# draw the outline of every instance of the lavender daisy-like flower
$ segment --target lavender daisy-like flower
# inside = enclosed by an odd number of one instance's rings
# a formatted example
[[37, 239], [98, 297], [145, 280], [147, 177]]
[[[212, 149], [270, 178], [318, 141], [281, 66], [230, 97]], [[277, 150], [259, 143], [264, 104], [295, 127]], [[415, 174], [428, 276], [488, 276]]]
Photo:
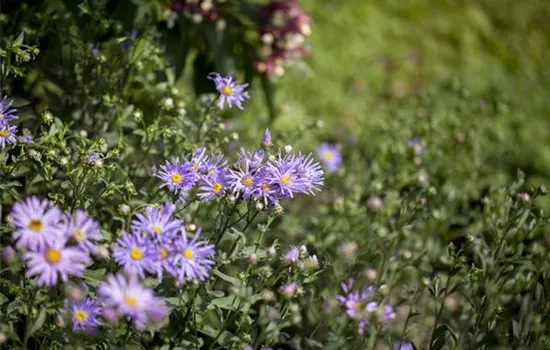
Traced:
[[224, 172], [220, 172], [217, 177], [207, 178], [203, 178], [203, 184], [199, 187], [199, 191], [196, 195], [203, 201], [208, 201], [224, 195], [229, 187], [228, 179], [227, 181], [228, 175]]
[[214, 81], [217, 91], [220, 93], [219, 106], [220, 109], [224, 109], [224, 105], [227, 103], [228, 107], [230, 108], [234, 105], [241, 110], [245, 108], [242, 105], [245, 99], [250, 99], [249, 93], [243, 90], [249, 85], [247, 84], [242, 84], [238, 81], [234, 81], [231, 75], [224, 77], [217, 73], [209, 73], [207, 78]]
[[197, 149], [192, 152], [189, 162], [193, 170], [196, 174], [201, 174], [199, 173], [204, 172], [204, 167], [206, 160], [207, 162], [208, 157], [206, 153], [206, 147], [201, 147]]
[[69, 313], [73, 326], [73, 330], [77, 330], [80, 329], [86, 331], [95, 328], [100, 325], [97, 319], [101, 312], [101, 308], [96, 300], [89, 298], [80, 301], [72, 302], [66, 301], [66, 305], [63, 311]]
[[16, 144], [17, 140], [15, 135], [17, 131], [17, 126], [11, 126], [6, 124], [6, 125], [0, 128], [0, 145], [2, 149], [6, 147], [7, 144], [12, 144], [12, 145]]
[[278, 186], [270, 181], [268, 177], [269, 172], [267, 168], [259, 169], [256, 173], [255, 185], [253, 189], [252, 194], [253, 198], [257, 200], [263, 200], [265, 206], [272, 206], [276, 207], [279, 205], [279, 201], [277, 195]]
[[159, 280], [162, 278], [163, 272], [167, 273], [177, 279], [178, 275], [177, 270], [174, 264], [173, 257], [176, 251], [173, 246], [173, 242], [171, 241], [168, 243], [157, 244], [155, 247], [157, 249], [158, 259], [157, 263], [159, 266], [157, 270], [157, 277]]
[[62, 282], [67, 282], [69, 276], [81, 277], [85, 268], [85, 264], [89, 261], [89, 256], [76, 247], [65, 247], [66, 240], [59, 238], [55, 241], [46, 243], [42, 250], [34, 252], [26, 252], [23, 256], [27, 266], [26, 277], [39, 276], [37, 282], [37, 286], [55, 286], [60, 278]]
[[32, 135], [28, 134], [27, 134], [19, 137], [19, 142], [23, 144], [30, 144], [34, 143], [34, 139]]
[[288, 264], [295, 263], [297, 262], [299, 257], [299, 252], [300, 254], [298, 247], [294, 246], [291, 246], [287, 252], [283, 257], [284, 262]]
[[407, 146], [412, 149], [413, 149], [415, 154], [417, 155], [421, 155], [424, 153], [425, 149], [422, 145], [420, 139], [418, 138], [412, 138], [407, 141]]
[[15, 229], [12, 235], [13, 239], [17, 241], [16, 246], [19, 248], [26, 248], [32, 251], [41, 250], [45, 247], [46, 243], [50, 243], [54, 242], [60, 238], [62, 231], [61, 221], [63, 215], [59, 208], [47, 200], [41, 200], [36, 197], [32, 196], [23, 201], [18, 202], [13, 205], [11, 212]]
[[300, 158], [293, 155], [282, 156], [280, 152], [278, 156], [273, 162], [269, 164], [269, 170], [266, 174], [267, 181], [271, 186], [269, 187], [276, 187], [278, 197], [283, 198], [293, 198], [296, 193], [308, 193], [311, 187], [309, 180], [300, 175], [298, 171], [301, 160]]
[[382, 319], [384, 321], [392, 320], [395, 319], [396, 315], [392, 306], [388, 304], [387, 304], [383, 306]]
[[358, 291], [352, 291], [355, 280], [351, 279], [346, 282], [341, 284], [342, 288], [344, 292], [344, 295], [338, 295], [337, 300], [340, 304], [346, 308], [346, 312], [350, 317], [355, 318], [361, 315], [363, 311], [372, 312], [376, 310], [377, 306], [377, 302], [371, 302], [367, 303], [368, 298], [373, 295], [375, 290], [373, 286], [366, 287]]
[[392, 350], [414, 350], [412, 343], [404, 342], [396, 342], [392, 344]]
[[177, 194], [191, 189], [198, 181], [198, 176], [188, 161], [181, 162], [178, 158], [173, 164], [166, 160], [166, 164], [160, 167], [161, 169], [157, 175], [164, 183], [159, 187], [168, 187], [169, 190]]
[[325, 166], [329, 172], [335, 172], [341, 167], [342, 163], [342, 159], [341, 154], [338, 148], [334, 145], [327, 143], [323, 143], [318, 147], [316, 151], [319, 158]]
[[206, 179], [215, 179], [216, 177], [223, 176], [229, 172], [226, 167], [226, 161], [223, 160], [223, 155], [212, 155], [203, 162], [202, 170], [203, 174], [202, 173], [201, 179], [205, 180]]
[[230, 170], [228, 177], [229, 186], [235, 195], [242, 195], [243, 199], [248, 199], [255, 194], [255, 190], [259, 182], [259, 173], [255, 167], [250, 161], [249, 159], [243, 159], [235, 170]]
[[6, 103], [7, 101], [7, 96], [4, 96], [2, 100], [0, 102], [0, 128], [6, 127], [8, 123], [13, 120], [18, 119], [18, 117], [16, 114], [16, 110], [11, 108], [13, 101]]
[[73, 215], [67, 214], [67, 219], [66, 221], [67, 225], [65, 233], [68, 236], [73, 238], [81, 249], [86, 252], [93, 253], [97, 252], [97, 245], [92, 241], [100, 241], [102, 238], [100, 231], [99, 223], [88, 215], [85, 211], [79, 210]]
[[154, 244], [142, 235], [137, 233], [131, 235], [125, 232], [116, 242], [116, 245], [113, 249], [113, 257], [118, 264], [122, 266], [125, 271], [133, 275], [136, 274], [141, 278], [145, 278], [145, 271], [154, 274], [158, 274], [158, 256]]
[[91, 154], [87, 157], [87, 161], [91, 163], [92, 163], [98, 160], [99, 158], [100, 160], [100, 154], [96, 152], [95, 152]]
[[243, 148], [241, 148], [239, 152], [239, 157], [236, 163], [236, 165], [240, 166], [244, 163], [248, 163], [251, 169], [256, 169], [261, 166], [265, 155], [265, 151], [261, 149], [254, 150], [252, 151], [248, 151]]
[[151, 289], [144, 288], [135, 277], [127, 279], [121, 274], [115, 275], [109, 275], [106, 282], [102, 283], [98, 286], [98, 294], [108, 306], [114, 308], [118, 314], [129, 317], [134, 320], [137, 330], [144, 330], [148, 321], [158, 322], [167, 317], [170, 311], [166, 306], [163, 299], [156, 297]]
[[177, 279], [181, 282], [190, 281], [196, 279], [203, 281], [208, 277], [210, 271], [214, 265], [214, 261], [211, 259], [215, 253], [213, 245], [203, 240], [199, 240], [200, 234], [200, 230], [198, 230], [194, 237], [190, 241], [184, 232], [180, 237], [174, 241], [174, 251], [172, 261], [175, 267], [177, 275]]
[[131, 228], [134, 233], [140, 233], [150, 235], [156, 241], [165, 241], [173, 238], [182, 225], [182, 221], [174, 218], [173, 214], [176, 206], [171, 203], [167, 203], [161, 208], [147, 207], [144, 214], [136, 213], [136, 219], [132, 221]]
[[296, 171], [297, 175], [302, 179], [306, 188], [306, 192], [312, 195], [315, 195], [315, 191], [320, 191], [320, 186], [322, 186], [324, 178], [323, 179], [324, 174], [319, 163], [316, 162], [311, 154], [306, 155], [308, 156], [299, 155], [298, 160], [299, 160]]

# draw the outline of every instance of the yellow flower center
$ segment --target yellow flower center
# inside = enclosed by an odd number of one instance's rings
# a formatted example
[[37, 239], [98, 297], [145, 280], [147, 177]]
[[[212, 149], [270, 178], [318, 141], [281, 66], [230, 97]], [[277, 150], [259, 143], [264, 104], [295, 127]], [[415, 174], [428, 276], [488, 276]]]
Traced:
[[76, 228], [73, 236], [77, 242], [83, 242], [81, 241], [85, 240], [86, 236], [85, 232], [77, 228], [77, 230]]
[[281, 178], [281, 182], [284, 184], [290, 184], [291, 180], [290, 181], [290, 177], [286, 176], [282, 176]]
[[51, 264], [53, 264], [58, 263], [61, 259], [61, 252], [57, 250], [53, 249], [48, 249], [50, 250], [47, 250], [45, 257], [47, 261]]
[[38, 232], [42, 230], [43, 226], [42, 222], [39, 220], [31, 220], [28, 227], [29, 227], [29, 229], [35, 232]]
[[193, 258], [193, 251], [192, 251], [189, 249], [185, 249], [183, 253], [184, 257], [189, 260]]
[[332, 152], [328, 151], [324, 153], [324, 158], [329, 161], [333, 159], [334, 158], [334, 154]]
[[254, 183], [253, 179], [251, 177], [247, 176], [243, 178], [241, 182], [245, 187], [252, 187]]
[[231, 87], [226, 85], [226, 86], [223, 87], [222, 92], [225, 96], [230, 96], [232, 92], [232, 91]]
[[152, 228], [152, 230], [153, 232], [158, 234], [159, 233], [163, 230], [162, 229], [160, 226], [156, 225], [155, 224]]
[[196, 163], [192, 166], [192, 167], [195, 172], [196, 172], [200, 169], [200, 165]]
[[208, 174], [211, 175], [215, 174], [216, 170], [217, 169], [212, 169], [208, 171]]
[[267, 183], [263, 183], [265, 184], [262, 184], [262, 188], [265, 192], [270, 191], [270, 188], [268, 184]]
[[130, 250], [130, 255], [133, 260], [141, 260], [143, 256], [143, 252], [138, 248], [134, 248]]
[[124, 299], [124, 300], [128, 305], [132, 307], [136, 307], [138, 303], [137, 299], [135, 297], [131, 296], [126, 296]]
[[9, 133], [7, 129], [3, 129], [5, 130], [0, 130], [0, 137], [7, 137]]
[[171, 178], [173, 183], [177, 184], [181, 183], [182, 179], [180, 174], [178, 173], [174, 173]]
[[217, 194], [217, 193], [222, 192], [220, 191], [224, 188], [223, 187], [220, 183], [215, 183], [212, 188], [212, 191]]
[[360, 312], [362, 307], [361, 303], [360, 302], [356, 302], [353, 306], [353, 308], [356, 312]]
[[163, 247], [164, 248], [161, 248], [159, 253], [160, 253], [161, 258], [164, 260], [169, 256], [169, 252], [168, 249]]
[[87, 314], [86, 312], [82, 310], [77, 310], [79, 311], [75, 312], [74, 317], [76, 321], [81, 322], [85, 321], [87, 318]]

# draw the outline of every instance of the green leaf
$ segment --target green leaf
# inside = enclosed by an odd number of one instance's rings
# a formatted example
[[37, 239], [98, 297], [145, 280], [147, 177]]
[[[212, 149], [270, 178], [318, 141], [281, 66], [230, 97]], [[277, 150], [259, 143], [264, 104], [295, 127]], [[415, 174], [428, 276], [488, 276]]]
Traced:
[[29, 337], [31, 336], [39, 330], [43, 325], [46, 319], [46, 308], [42, 308], [38, 316], [35, 321], [31, 327], [29, 331]]
[[225, 281], [228, 282], [234, 286], [238, 286], [237, 287], [241, 285], [241, 281], [238, 279], [234, 277], [232, 277], [221, 272], [217, 269], [215, 269], [214, 271], [213, 269], [213, 274]]
[[12, 45], [12, 48], [17, 48], [22, 45], [24, 38], [24, 32], [21, 32], [20, 34], [15, 40]]
[[105, 267], [97, 270], [86, 270], [83, 274], [84, 279], [90, 284], [93, 286], [97, 286], [100, 282], [102, 282], [106, 280], [106, 271]]

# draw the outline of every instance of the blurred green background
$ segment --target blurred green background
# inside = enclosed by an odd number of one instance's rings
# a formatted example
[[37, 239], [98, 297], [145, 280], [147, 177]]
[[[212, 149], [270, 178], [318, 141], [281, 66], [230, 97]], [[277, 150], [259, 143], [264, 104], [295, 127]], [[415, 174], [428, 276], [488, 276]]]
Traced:
[[[390, 106], [403, 104], [423, 90], [434, 90], [436, 100], [441, 86], [454, 85], [465, 98], [465, 103], [486, 105], [499, 104], [501, 113], [493, 121], [493, 131], [497, 138], [485, 144], [487, 155], [501, 158], [499, 165], [505, 173], [514, 176], [517, 168], [523, 169], [534, 182], [548, 182], [550, 173], [550, 71], [547, 67], [550, 62], [550, 1], [527, 0], [523, 1], [507, 0], [388, 0], [301, 0], [301, 4], [312, 17], [314, 22], [313, 33], [309, 40], [312, 52], [305, 64], [290, 68], [277, 82], [277, 102], [282, 111], [274, 126], [278, 130], [292, 130], [305, 123], [321, 120], [327, 125], [322, 132], [324, 138], [342, 140], [354, 136], [368, 137], [370, 131], [378, 134], [380, 126], [388, 122], [394, 112]], [[242, 128], [248, 128], [252, 125], [262, 128], [268, 119], [262, 98], [255, 98]], [[259, 84], [255, 84], [252, 96], [262, 96]]]

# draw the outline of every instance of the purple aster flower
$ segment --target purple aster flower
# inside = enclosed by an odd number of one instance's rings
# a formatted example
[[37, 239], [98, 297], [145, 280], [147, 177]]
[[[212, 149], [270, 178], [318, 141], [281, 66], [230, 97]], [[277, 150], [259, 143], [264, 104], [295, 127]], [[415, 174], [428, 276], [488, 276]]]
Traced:
[[385, 321], [391, 320], [395, 319], [396, 315], [392, 306], [388, 304], [387, 304], [383, 306], [382, 320]]
[[100, 158], [100, 154], [96, 152], [93, 153], [87, 157], [87, 161], [91, 163], [94, 162]]
[[269, 129], [267, 127], [263, 134], [260, 146], [261, 146], [261, 148], [265, 150], [271, 147], [272, 145], [271, 134]]
[[174, 243], [174, 252], [172, 257], [172, 261], [175, 267], [177, 275], [177, 279], [181, 282], [189, 281], [195, 279], [202, 281], [208, 277], [210, 271], [214, 265], [214, 261], [211, 259], [215, 253], [213, 245], [203, 240], [199, 240], [200, 230], [198, 230], [194, 237], [190, 241], [184, 232]]
[[244, 163], [248, 163], [251, 169], [255, 169], [262, 166], [265, 154], [265, 151], [261, 149], [254, 150], [252, 151], [248, 151], [243, 148], [241, 148], [239, 152], [239, 158], [235, 164], [240, 166]]
[[227, 175], [228, 171], [226, 167], [226, 161], [223, 160], [223, 155], [212, 155], [206, 159], [203, 163], [202, 168], [203, 173], [201, 177], [203, 179], [214, 179], [217, 177]]
[[368, 298], [374, 294], [375, 289], [371, 286], [363, 288], [357, 291], [352, 291], [355, 282], [352, 278], [345, 283], [342, 283], [342, 290], [344, 291], [344, 295], [338, 295], [337, 300], [340, 304], [346, 308], [346, 312], [350, 317], [354, 318], [361, 314], [365, 310], [370, 313], [377, 309], [377, 303], [373, 302], [367, 303]]
[[206, 147], [201, 147], [197, 149], [192, 152], [189, 162], [193, 170], [196, 174], [199, 174], [204, 171], [204, 167], [206, 160], [207, 162], [208, 157], [206, 153]]
[[80, 301], [70, 302], [67, 300], [65, 303], [65, 309], [62, 311], [65, 313], [69, 313], [73, 326], [73, 330], [81, 329], [86, 331], [87, 330], [95, 328], [100, 325], [97, 318], [101, 312], [101, 308], [96, 300], [89, 298]]
[[169, 190], [177, 194], [186, 192], [193, 187], [198, 181], [198, 176], [189, 162], [185, 161], [181, 164], [178, 158], [173, 165], [167, 160], [165, 165], [160, 167], [161, 169], [157, 176], [164, 182], [160, 187], [168, 187]]
[[392, 350], [414, 350], [412, 343], [404, 342], [394, 342], [392, 346]]
[[157, 270], [157, 277], [159, 280], [162, 278], [163, 272], [165, 272], [174, 277], [177, 278], [178, 275], [177, 270], [174, 264], [173, 258], [176, 251], [173, 246], [173, 242], [157, 244], [155, 247], [157, 249], [158, 259], [158, 263], [159, 267]]
[[290, 298], [294, 297], [298, 287], [298, 285], [296, 282], [292, 282], [282, 287], [282, 293], [285, 297]]
[[322, 143], [317, 149], [317, 155], [329, 172], [335, 172], [341, 167], [342, 163], [342, 159], [340, 151], [337, 146], [327, 143]]
[[303, 179], [306, 188], [306, 192], [312, 195], [315, 195], [315, 191], [320, 191], [320, 186], [324, 185], [323, 184], [323, 178], [324, 174], [319, 163], [316, 162], [311, 154], [306, 155], [308, 156], [298, 155], [299, 162], [296, 171], [299, 177]]
[[260, 169], [256, 173], [255, 185], [252, 192], [254, 199], [259, 200], [263, 200], [265, 207], [272, 206], [276, 207], [279, 205], [279, 201], [277, 197], [277, 191], [278, 187], [269, 180], [266, 175], [269, 173], [267, 168], [265, 169]]
[[63, 238], [59, 238], [55, 241], [46, 243], [42, 250], [35, 252], [26, 252], [23, 256], [27, 266], [26, 277], [39, 276], [37, 282], [37, 286], [55, 286], [60, 278], [62, 282], [68, 282], [68, 276], [81, 277], [85, 268], [85, 264], [89, 262], [89, 256], [76, 247], [65, 247], [66, 242]]
[[260, 179], [258, 175], [261, 173], [253, 166], [249, 159], [243, 159], [237, 166], [234, 170], [230, 170], [228, 177], [229, 186], [235, 195], [242, 195], [243, 199], [248, 199], [255, 194], [255, 189], [256, 189]]
[[229, 185], [228, 180], [228, 175], [225, 171], [221, 171], [216, 177], [204, 178], [203, 180], [203, 184], [199, 187], [199, 191], [197, 195], [202, 201], [208, 201], [224, 195], [228, 189]]
[[47, 200], [41, 200], [36, 197], [32, 196], [23, 201], [18, 202], [13, 205], [11, 212], [15, 229], [13, 233], [13, 239], [17, 241], [16, 246], [19, 248], [26, 248], [33, 251], [41, 250], [45, 247], [46, 243], [52, 243], [60, 238], [62, 230], [61, 222], [63, 215], [59, 208]]
[[295, 263], [298, 261], [299, 255], [299, 249], [295, 246], [291, 246], [285, 255], [284, 254], [283, 260], [288, 264]]
[[137, 329], [141, 330], [145, 329], [146, 323], [150, 321], [156, 322], [160, 321], [169, 315], [170, 311], [166, 306], [163, 299], [156, 297], [151, 289], [144, 288], [135, 277], [127, 279], [121, 274], [109, 275], [106, 282], [101, 283], [98, 287], [98, 294], [108, 306], [114, 308], [118, 314], [129, 317], [134, 320]]
[[421, 155], [424, 153], [425, 149], [421, 144], [421, 142], [419, 138], [412, 138], [407, 141], [407, 146], [412, 149], [413, 149], [416, 155]]
[[93, 253], [97, 252], [97, 245], [92, 241], [101, 241], [102, 239], [99, 223], [88, 215], [85, 211], [77, 210], [74, 215], [67, 214], [66, 225], [67, 223], [66, 231], [66, 235], [73, 238], [81, 249], [86, 252]]
[[0, 145], [2, 149], [6, 147], [6, 144], [12, 144], [12, 145], [16, 144], [17, 140], [15, 136], [15, 134], [17, 131], [17, 126], [11, 126], [6, 124], [6, 125], [0, 128]]
[[296, 193], [308, 193], [311, 187], [311, 184], [308, 178], [306, 178], [299, 173], [300, 169], [299, 168], [301, 161], [300, 157], [289, 155], [283, 156], [280, 152], [277, 157], [271, 164], [270, 162], [268, 170], [266, 173], [266, 179], [269, 187], [277, 191], [277, 197], [282, 198], [293, 198]]
[[174, 218], [173, 216], [175, 208], [175, 205], [171, 203], [167, 203], [161, 208], [147, 207], [144, 214], [136, 214], [137, 219], [133, 220], [131, 226], [132, 232], [150, 235], [156, 241], [167, 241], [174, 237], [182, 225], [182, 221]]
[[13, 100], [6, 104], [7, 96], [4, 96], [2, 100], [0, 102], [0, 128], [4, 128], [8, 123], [9, 122], [13, 120], [18, 119], [18, 117], [16, 114], [16, 110], [10, 108], [13, 102]]
[[19, 142], [23, 144], [30, 144], [34, 143], [33, 139], [34, 140], [32, 135], [28, 134], [24, 135], [19, 137]]
[[132, 275], [137, 274], [141, 279], [145, 278], [145, 271], [154, 274], [158, 274], [158, 254], [152, 242], [140, 234], [136, 233], [131, 235], [123, 232], [123, 236], [116, 240], [116, 245], [113, 249], [113, 257], [118, 264], [122, 266], [125, 271]]
[[230, 75], [223, 77], [217, 73], [210, 73], [207, 78], [214, 81], [217, 91], [220, 93], [219, 106], [220, 109], [224, 109], [225, 102], [230, 109], [234, 103], [236, 107], [240, 109], [244, 109], [242, 105], [245, 99], [250, 99], [249, 93], [243, 90], [249, 85], [247, 84], [243, 84], [241, 85], [239, 81], [233, 81], [233, 77]]

